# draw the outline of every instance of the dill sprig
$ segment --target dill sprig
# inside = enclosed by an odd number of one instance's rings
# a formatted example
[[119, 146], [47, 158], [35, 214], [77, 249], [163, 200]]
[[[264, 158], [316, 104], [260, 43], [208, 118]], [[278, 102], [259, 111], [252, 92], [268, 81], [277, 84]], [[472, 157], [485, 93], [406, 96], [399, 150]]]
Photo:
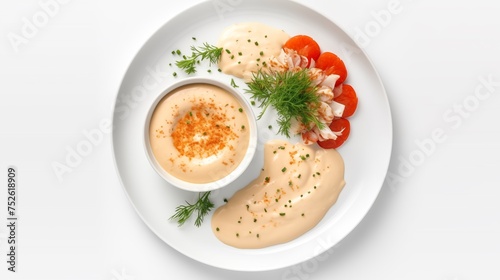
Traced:
[[316, 89], [307, 72], [306, 68], [295, 72], [289, 71], [279, 72], [269, 71], [271, 72], [258, 71], [253, 77], [251, 81], [247, 83], [248, 87], [247, 92], [251, 94], [251, 98], [260, 102], [259, 107], [264, 108], [258, 116], [259, 120], [263, 115], [269, 106], [275, 108], [278, 114], [277, 122], [280, 126], [278, 132], [287, 137], [290, 137], [291, 122], [293, 118], [301, 123], [306, 127], [310, 129], [313, 124], [319, 128], [323, 128], [323, 124], [317, 119], [317, 110], [320, 103], [320, 99], [316, 93]]
[[192, 56], [186, 57], [182, 60], [176, 61], [176, 66], [184, 70], [187, 74], [191, 74], [196, 72], [196, 65], [200, 60], [204, 60], [208, 59], [210, 61], [210, 65], [218, 63], [218, 62], [221, 57], [223, 49], [209, 44], [205, 42], [202, 47], [191, 46]]
[[176, 220], [181, 227], [191, 216], [196, 210], [197, 216], [194, 224], [198, 227], [202, 224], [204, 218], [211, 210], [215, 205], [210, 201], [209, 197], [211, 192], [209, 191], [202, 194], [200, 193], [197, 201], [193, 204], [186, 201], [186, 205], [181, 205], [177, 206], [175, 210], [175, 214], [170, 217], [170, 219]]

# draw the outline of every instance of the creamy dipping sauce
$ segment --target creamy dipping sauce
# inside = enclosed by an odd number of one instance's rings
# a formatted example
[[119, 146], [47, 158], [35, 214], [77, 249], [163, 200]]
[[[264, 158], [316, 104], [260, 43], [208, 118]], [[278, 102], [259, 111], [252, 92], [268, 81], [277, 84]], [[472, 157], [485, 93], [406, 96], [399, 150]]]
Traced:
[[269, 63], [269, 59], [273, 56], [278, 56], [284, 43], [291, 37], [282, 30], [256, 22], [251, 22], [247, 23], [240, 23], [232, 25], [226, 28], [219, 39], [217, 46], [224, 48], [223, 53], [219, 62], [219, 67], [223, 73], [229, 74], [248, 81], [252, 78], [253, 73], [256, 73], [260, 68], [265, 67]]
[[237, 191], [229, 201], [214, 212], [211, 223], [212, 229], [217, 238], [227, 245], [239, 248], [261, 248], [288, 242], [300, 236], [318, 224], [337, 199], [345, 184], [344, 177], [344, 163], [340, 154], [334, 149], [321, 149], [301, 144], [294, 144], [281, 140], [274, 140], [265, 144], [264, 151], [264, 167], [259, 177], [243, 189]]
[[152, 152], [160, 166], [170, 174], [182, 180], [194, 183], [207, 183], [216, 181], [223, 178], [232, 172], [239, 164], [245, 156], [249, 143], [250, 136], [249, 121], [247, 115], [239, 101], [230, 93], [223, 89], [214, 85], [201, 83], [182, 86], [169, 93], [159, 102], [152, 115], [149, 130], [149, 136]]

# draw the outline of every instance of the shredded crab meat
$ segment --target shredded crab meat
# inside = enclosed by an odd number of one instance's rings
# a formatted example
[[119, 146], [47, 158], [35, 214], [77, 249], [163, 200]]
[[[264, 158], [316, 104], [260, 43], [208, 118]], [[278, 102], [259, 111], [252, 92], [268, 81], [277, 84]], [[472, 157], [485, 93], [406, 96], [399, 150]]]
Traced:
[[297, 71], [306, 68], [308, 63], [308, 59], [304, 56], [299, 55], [295, 50], [288, 49], [284, 48], [286, 49], [282, 49], [279, 55], [270, 59], [270, 68], [275, 71]]
[[318, 119], [321, 123], [325, 124], [329, 124], [333, 121], [334, 117], [334, 113], [331, 106], [328, 104], [324, 102], [320, 102], [318, 107], [317, 114]]
[[332, 101], [329, 105], [332, 110], [334, 117], [335, 117], [339, 118], [343, 116], [342, 115], [344, 111], [345, 107], [345, 105], [337, 102], [336, 101]]
[[335, 86], [335, 82], [336, 83], [340, 76], [335, 74], [329, 74], [331, 75], [327, 75], [321, 84], [323, 86], [325, 86], [333, 90]]
[[316, 143], [319, 139], [317, 134], [316, 134], [311, 130], [309, 131], [307, 131], [301, 134], [303, 142], [306, 145], [310, 145]]
[[338, 136], [342, 135], [342, 131], [333, 131], [328, 127], [334, 119], [341, 117], [346, 106], [333, 100], [342, 94], [342, 85], [336, 86], [335, 85], [340, 76], [335, 74], [328, 75], [321, 69], [315, 67], [315, 62], [313, 59], [308, 67], [308, 59], [304, 56], [298, 54], [295, 50], [284, 48], [279, 55], [270, 59], [269, 64], [269, 70], [282, 72], [287, 71], [295, 72], [306, 68], [313, 85], [317, 88], [316, 93], [320, 101], [316, 115], [319, 121], [323, 124], [321, 129], [314, 124], [306, 125], [295, 119], [292, 119], [290, 132], [294, 134], [300, 134], [304, 144], [309, 145], [321, 141], [331, 139], [335, 140]]
[[314, 86], [318, 86], [324, 81], [325, 77], [324, 71], [318, 68], [309, 68], [309, 69], [308, 73], [309, 77], [313, 83]]
[[335, 98], [341, 95], [342, 93], [342, 85], [339, 85], [333, 88], [334, 99]]
[[337, 137], [342, 135], [344, 129], [343, 129], [339, 131], [333, 131], [327, 126], [323, 127], [325, 128], [319, 129], [316, 125], [314, 128], [308, 131], [302, 133], [301, 136], [304, 144], [306, 145], [310, 145], [315, 143], [318, 141], [323, 141], [331, 139], [333, 140], [337, 139]]
[[309, 130], [309, 128], [304, 124], [298, 120], [294, 118], [292, 118], [291, 121], [290, 129], [290, 133], [295, 134], [300, 134], [305, 132]]
[[333, 102], [334, 94], [332, 89], [328, 87], [324, 86], [320, 86], [316, 92], [316, 93], [322, 102], [326, 102], [328, 103]]

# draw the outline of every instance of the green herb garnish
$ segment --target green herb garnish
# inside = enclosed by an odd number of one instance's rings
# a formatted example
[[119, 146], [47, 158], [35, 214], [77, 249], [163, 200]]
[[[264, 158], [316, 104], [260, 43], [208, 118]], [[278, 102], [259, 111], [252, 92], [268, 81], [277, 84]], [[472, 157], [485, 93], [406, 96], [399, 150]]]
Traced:
[[223, 48], [217, 47], [204, 42], [203, 46], [199, 47], [191, 46], [192, 55], [188, 57], [184, 57], [184, 60], [176, 61], [176, 65], [180, 68], [184, 70], [187, 74], [191, 74], [196, 72], [195, 66], [200, 60], [204, 60], [208, 59], [210, 62], [210, 64], [217, 64], [223, 52]]
[[230, 84], [233, 88], [238, 88], [239, 87], [235, 82], [233, 78], [232, 77]]
[[293, 118], [309, 128], [314, 124], [321, 129], [325, 126], [319, 121], [317, 115], [317, 109], [320, 104], [320, 100], [316, 93], [316, 89], [308, 74], [306, 69], [302, 69], [296, 72], [287, 71], [283, 72], [266, 72], [259, 70], [248, 84], [247, 93], [251, 94], [251, 98], [260, 102], [259, 107], [264, 108], [258, 116], [259, 120], [263, 115], [269, 106], [274, 107], [278, 113], [278, 117], [277, 121], [280, 127], [278, 132], [290, 138], [290, 130]]
[[175, 210], [175, 214], [170, 217], [170, 219], [176, 220], [181, 227], [190, 217], [196, 210], [197, 216], [194, 224], [198, 227], [202, 224], [204, 216], [208, 214], [215, 205], [209, 200], [210, 191], [203, 194], [200, 193], [198, 199], [196, 203], [192, 204], [186, 201], [186, 205], [181, 205], [177, 206]]

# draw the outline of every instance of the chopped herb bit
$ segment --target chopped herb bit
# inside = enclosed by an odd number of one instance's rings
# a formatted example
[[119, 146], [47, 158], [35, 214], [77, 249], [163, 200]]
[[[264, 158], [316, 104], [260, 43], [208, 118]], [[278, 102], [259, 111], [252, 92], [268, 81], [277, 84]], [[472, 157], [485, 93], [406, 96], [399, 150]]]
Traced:
[[241, 128], [242, 129], [244, 130], [245, 129], [245, 125], [242, 125]]
[[272, 125], [270, 125], [269, 124], [268, 129], [272, 129]]
[[218, 228], [217, 226], [216, 231], [220, 231], [219, 226]]
[[232, 77], [230, 84], [233, 88], [238, 88], [239, 87], [235, 82], [233, 78]]
[[225, 50], [227, 54], [231, 54], [230, 50], [229, 49], [225, 49]]
[[259, 46], [259, 43], [256, 41], [254, 44], [257, 46]]
[[242, 52], [238, 52], [238, 55], [241, 56], [242, 56]]
[[238, 109], [239, 112], [243, 112], [243, 109], [241, 108]]
[[176, 53], [177, 55], [181, 55], [181, 51], [178, 49], [177, 48]]
[[259, 54], [262, 56], [264, 55], [264, 52], [262, 51], [261, 50]]
[[192, 37], [192, 40], [196, 41], [196, 37]]
[[284, 172], [286, 172], [287, 168], [285, 167], [283, 167], [281, 171]]
[[283, 212], [282, 212], [278, 214], [281, 216], [285, 216], [287, 214]]
[[177, 76], [177, 73], [175, 72], [174, 71], [172, 75], [175, 77]]

